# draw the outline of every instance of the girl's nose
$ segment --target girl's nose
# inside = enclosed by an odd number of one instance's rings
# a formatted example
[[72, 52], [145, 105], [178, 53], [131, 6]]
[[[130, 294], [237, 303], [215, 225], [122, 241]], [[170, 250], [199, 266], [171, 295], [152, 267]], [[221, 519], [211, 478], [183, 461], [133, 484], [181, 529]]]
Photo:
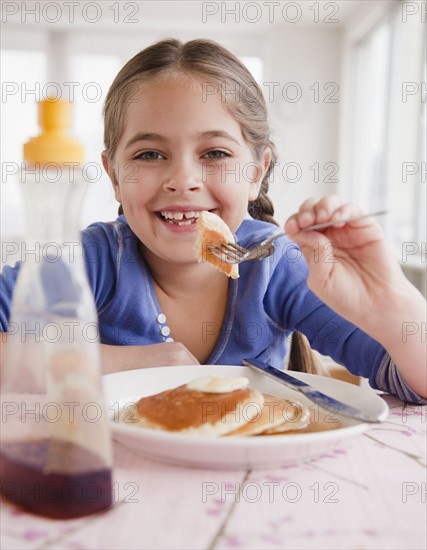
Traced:
[[195, 164], [190, 161], [186, 161], [182, 160], [171, 165], [170, 170], [166, 176], [163, 183], [163, 189], [168, 192], [180, 192], [197, 191], [201, 189], [202, 185], [202, 174], [200, 166]]

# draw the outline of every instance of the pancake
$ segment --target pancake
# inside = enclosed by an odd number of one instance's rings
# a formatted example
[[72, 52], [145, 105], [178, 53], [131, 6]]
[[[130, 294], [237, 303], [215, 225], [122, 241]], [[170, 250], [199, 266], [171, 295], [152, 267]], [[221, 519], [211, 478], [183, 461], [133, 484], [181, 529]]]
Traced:
[[264, 393], [264, 404], [262, 409], [258, 415], [251, 419], [245, 424], [234, 431], [228, 434], [228, 436], [248, 436], [260, 434], [266, 430], [275, 428], [283, 424], [284, 418], [286, 418], [286, 414], [285, 410], [290, 402]]
[[219, 216], [207, 211], [202, 211], [196, 222], [196, 228], [197, 228], [195, 249], [197, 258], [199, 262], [207, 262], [228, 276], [235, 279], [239, 277], [238, 264], [229, 264], [216, 257], [208, 248], [212, 245], [220, 245], [228, 242], [235, 243], [234, 237], [228, 226]]
[[298, 431], [307, 427], [310, 422], [310, 412], [308, 408], [300, 402], [285, 400], [279, 400], [283, 402], [284, 406], [281, 410], [282, 418], [282, 422], [279, 424], [268, 428], [262, 433], [267, 435], [284, 433], [290, 431]]
[[264, 394], [264, 404], [261, 413], [236, 430], [228, 434], [230, 436], [246, 436], [268, 434], [277, 434], [289, 431], [297, 431], [306, 427], [310, 421], [310, 414], [307, 408], [300, 403], [278, 398], [268, 394]]
[[[138, 426], [157, 430], [214, 437], [222, 436], [244, 424], [261, 412], [264, 401], [264, 397], [261, 392], [245, 387], [240, 384], [239, 388], [231, 391], [221, 391], [221, 377], [210, 377], [210, 382], [200, 382], [199, 387], [215, 387], [216, 391], [199, 391], [193, 388], [198, 386], [198, 381], [193, 381], [188, 385], [184, 385], [150, 396], [140, 399], [136, 404], [136, 410], [132, 418], [138, 420]], [[223, 389], [228, 390], [230, 386], [230, 380], [224, 376]]]

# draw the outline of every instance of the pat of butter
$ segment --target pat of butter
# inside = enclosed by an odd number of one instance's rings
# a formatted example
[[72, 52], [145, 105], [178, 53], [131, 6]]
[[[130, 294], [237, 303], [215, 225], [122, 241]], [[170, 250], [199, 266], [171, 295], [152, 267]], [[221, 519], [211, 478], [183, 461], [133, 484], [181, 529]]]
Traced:
[[249, 380], [245, 377], [210, 377], [208, 376], [195, 379], [187, 384], [187, 389], [194, 391], [209, 393], [226, 393], [238, 390], [244, 389], [249, 385]]

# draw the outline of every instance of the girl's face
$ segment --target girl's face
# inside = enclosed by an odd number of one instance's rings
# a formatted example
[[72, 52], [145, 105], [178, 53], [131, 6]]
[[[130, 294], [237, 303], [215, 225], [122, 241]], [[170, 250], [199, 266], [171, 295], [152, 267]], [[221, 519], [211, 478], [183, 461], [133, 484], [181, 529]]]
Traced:
[[[234, 233], [244, 219], [249, 201], [256, 198], [270, 158], [267, 150], [262, 161], [256, 161], [242, 134], [240, 125], [227, 110], [218, 93], [212, 94], [212, 85], [205, 90], [202, 82], [192, 78], [182, 78], [178, 80], [164, 79], [144, 87], [131, 99], [127, 109], [123, 133], [117, 147], [114, 163], [110, 168], [116, 199], [121, 202], [128, 224], [149, 252], [165, 260], [179, 263], [194, 262], [195, 222], [200, 211], [207, 210], [219, 215]], [[104, 167], [108, 162], [103, 154]]]

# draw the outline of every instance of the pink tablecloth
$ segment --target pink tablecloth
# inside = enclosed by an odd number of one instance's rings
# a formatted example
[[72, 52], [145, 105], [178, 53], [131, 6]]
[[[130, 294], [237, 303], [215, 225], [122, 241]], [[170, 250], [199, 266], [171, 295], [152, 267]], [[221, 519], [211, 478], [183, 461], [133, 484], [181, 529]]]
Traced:
[[426, 518], [426, 407], [406, 405], [394, 398], [385, 396], [391, 410], [388, 420], [327, 453], [304, 463], [266, 471], [214, 471], [180, 468], [149, 461], [131, 449], [115, 442], [115, 504], [109, 511], [94, 516], [68, 521], [50, 520], [33, 516], [3, 501], [1, 511], [1, 549], [234, 549], [238, 548], [269, 549], [425, 549], [427, 545]]

